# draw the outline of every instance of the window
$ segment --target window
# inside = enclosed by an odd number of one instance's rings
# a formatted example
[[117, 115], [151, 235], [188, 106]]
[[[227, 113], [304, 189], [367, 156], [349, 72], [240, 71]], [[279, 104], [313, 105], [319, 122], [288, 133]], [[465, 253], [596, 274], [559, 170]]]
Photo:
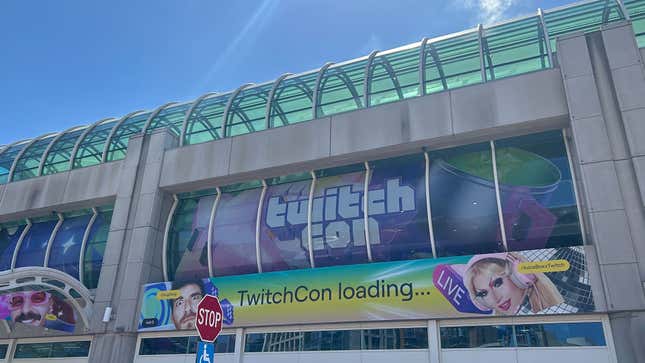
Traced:
[[428, 349], [427, 328], [396, 328], [392, 329], [340, 330], [324, 331], [286, 332], [270, 333], [251, 333], [246, 336], [245, 352], [276, 352], [299, 351], [335, 351], [358, 350], [383, 350], [406, 349]]
[[606, 346], [602, 324], [599, 322], [585, 322], [583, 323], [564, 323], [516, 325], [515, 328], [517, 344], [520, 347], [550, 347], [573, 346]]
[[67, 342], [37, 343], [32, 343], [18, 344], [14, 355], [14, 359], [31, 358], [54, 358], [77, 357], [88, 357], [91, 343], [90, 341], [71, 341]]
[[513, 339], [513, 327], [508, 325], [502, 325], [498, 326], [483, 326], [440, 328], [441, 345], [443, 349], [458, 348], [487, 348], [510, 347], [515, 346]]
[[[183, 336], [179, 337], [171, 337], [145, 338], [141, 339], [139, 350], [139, 355], [159, 355], [182, 354], [195, 354], [199, 340], [199, 337], [195, 336]], [[234, 353], [235, 347], [235, 335], [220, 335], [215, 342], [215, 353]]]
[[575, 323], [560, 323], [526, 324], [495, 326], [441, 327], [440, 332], [442, 349], [467, 348], [516, 347], [554, 347], [577, 346], [606, 346], [602, 322], [577, 322]]

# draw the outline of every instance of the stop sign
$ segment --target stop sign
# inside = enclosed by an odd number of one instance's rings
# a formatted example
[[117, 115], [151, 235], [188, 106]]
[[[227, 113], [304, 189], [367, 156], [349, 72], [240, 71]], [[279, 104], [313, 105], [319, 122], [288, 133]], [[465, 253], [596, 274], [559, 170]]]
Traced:
[[218, 298], [212, 295], [205, 295], [199, 303], [197, 307], [197, 316], [195, 320], [195, 325], [200, 337], [201, 341], [213, 342], [222, 330], [223, 318], [223, 311]]

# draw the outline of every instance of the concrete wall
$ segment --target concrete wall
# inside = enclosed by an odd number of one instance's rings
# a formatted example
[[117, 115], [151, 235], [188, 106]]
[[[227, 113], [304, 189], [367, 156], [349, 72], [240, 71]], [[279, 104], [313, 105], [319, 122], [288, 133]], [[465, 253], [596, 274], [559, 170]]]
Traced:
[[70, 171], [6, 184], [0, 188], [0, 221], [3, 222], [37, 215], [41, 215], [54, 211], [63, 211], [95, 206], [113, 202], [122, 174], [122, 160], [80, 169], [75, 169]]
[[643, 138], [645, 134], [645, 73], [640, 52], [635, 43], [631, 24], [624, 23], [605, 27], [602, 32], [572, 35], [558, 40], [558, 55], [565, 86], [576, 153], [576, 161], [586, 217], [592, 227], [588, 236], [596, 249], [602, 280], [620, 362], [645, 362], [642, 346], [642, 335], [632, 335], [633, 330], [644, 331], [641, 313], [624, 313], [645, 310], [645, 295], [643, 282], [645, 278], [645, 176], [641, 171], [643, 167]]
[[164, 157], [160, 187], [173, 192], [196, 190], [234, 182], [274, 176], [337, 165], [376, 159], [408, 152], [419, 152], [422, 147], [437, 148], [487, 139], [566, 126], [568, 112], [561, 78], [558, 69], [537, 72], [492, 82], [341, 114], [286, 127], [277, 128], [231, 138], [169, 150]]

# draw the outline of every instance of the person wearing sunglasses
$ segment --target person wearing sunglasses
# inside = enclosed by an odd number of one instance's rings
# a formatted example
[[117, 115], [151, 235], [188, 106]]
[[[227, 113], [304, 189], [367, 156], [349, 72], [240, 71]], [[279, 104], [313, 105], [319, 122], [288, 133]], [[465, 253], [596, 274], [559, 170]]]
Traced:
[[41, 291], [21, 291], [9, 294], [7, 301], [10, 311], [10, 315], [13, 321], [17, 323], [21, 323], [34, 326], [45, 326], [46, 319], [52, 308], [53, 301], [52, 296], [49, 292]]

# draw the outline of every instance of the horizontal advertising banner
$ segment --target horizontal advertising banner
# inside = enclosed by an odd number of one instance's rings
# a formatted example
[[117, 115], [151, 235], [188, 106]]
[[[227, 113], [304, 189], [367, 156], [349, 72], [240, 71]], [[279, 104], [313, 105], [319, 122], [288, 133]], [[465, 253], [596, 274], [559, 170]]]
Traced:
[[187, 281], [153, 283], [144, 286], [139, 325], [139, 331], [195, 329], [196, 307], [204, 294], [211, 294], [219, 297], [224, 311], [226, 327], [353, 321], [375, 321], [499, 315], [564, 314], [594, 311], [594, 306], [584, 253], [582, 247], [525, 251], [353, 265], [243, 275]]

